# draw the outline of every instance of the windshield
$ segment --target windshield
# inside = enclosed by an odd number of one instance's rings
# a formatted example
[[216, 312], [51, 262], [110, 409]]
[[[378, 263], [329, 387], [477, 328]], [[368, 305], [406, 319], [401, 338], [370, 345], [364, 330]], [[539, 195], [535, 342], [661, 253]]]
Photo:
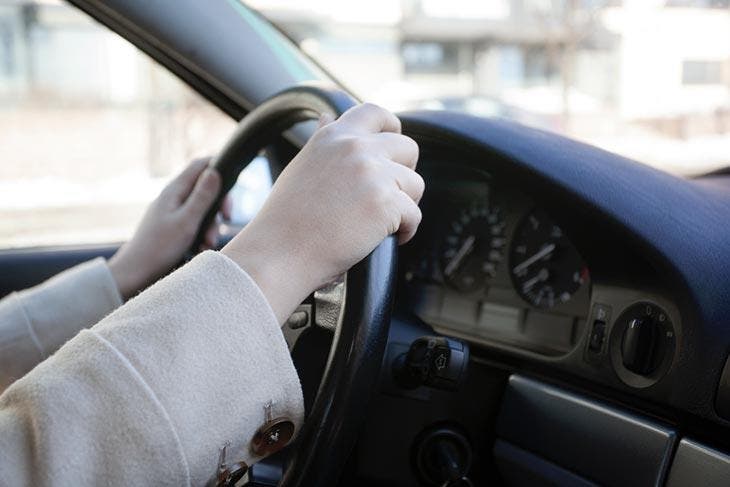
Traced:
[[282, 29], [309, 55], [362, 99], [379, 103], [393, 110], [421, 108], [456, 110], [484, 116], [502, 117], [573, 137], [677, 174], [692, 175], [730, 166], [730, 0], [368, 0], [251, 0], [246, 2]]

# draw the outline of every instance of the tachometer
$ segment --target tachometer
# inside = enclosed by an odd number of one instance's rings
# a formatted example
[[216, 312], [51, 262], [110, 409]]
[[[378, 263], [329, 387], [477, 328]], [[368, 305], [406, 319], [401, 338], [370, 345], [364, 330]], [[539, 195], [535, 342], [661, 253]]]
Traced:
[[503, 248], [505, 244], [504, 231], [504, 224], [497, 209], [489, 209], [486, 205], [476, 204], [470, 208], [464, 210], [449, 224], [442, 249], [441, 260], [442, 264], [441, 268], [444, 280], [449, 285], [462, 292], [470, 292], [484, 287], [489, 278], [494, 277], [498, 263], [502, 260]]
[[588, 278], [588, 270], [577, 251], [558, 226], [553, 223], [544, 211], [536, 210], [527, 216], [519, 226], [515, 234], [510, 251], [510, 273], [517, 291], [524, 300], [537, 307], [550, 308], [559, 303], [567, 302]]

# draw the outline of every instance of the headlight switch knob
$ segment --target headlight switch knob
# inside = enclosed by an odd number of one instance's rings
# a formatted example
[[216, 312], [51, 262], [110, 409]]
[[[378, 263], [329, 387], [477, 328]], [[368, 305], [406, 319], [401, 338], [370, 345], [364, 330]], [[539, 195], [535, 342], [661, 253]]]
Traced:
[[624, 366], [629, 370], [640, 375], [647, 375], [653, 372], [658, 364], [655, 361], [660, 330], [655, 321], [650, 317], [632, 318], [628, 324], [624, 333], [622, 344], [622, 358]]

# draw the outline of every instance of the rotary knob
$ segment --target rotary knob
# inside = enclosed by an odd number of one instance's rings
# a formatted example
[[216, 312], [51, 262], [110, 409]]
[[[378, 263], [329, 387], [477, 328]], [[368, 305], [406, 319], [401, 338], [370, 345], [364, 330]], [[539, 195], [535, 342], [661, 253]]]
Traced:
[[624, 334], [622, 342], [622, 362], [627, 369], [639, 375], [647, 375], [652, 373], [657, 367], [656, 359], [657, 357], [660, 331], [658, 326], [652, 318], [634, 318], [630, 320]]
[[646, 387], [657, 382], [667, 371], [671, 364], [675, 347], [675, 339], [674, 328], [668, 314], [663, 308], [652, 302], [643, 301], [633, 304], [624, 310], [613, 325], [611, 333], [611, 360], [618, 375], [627, 384], [634, 387]]

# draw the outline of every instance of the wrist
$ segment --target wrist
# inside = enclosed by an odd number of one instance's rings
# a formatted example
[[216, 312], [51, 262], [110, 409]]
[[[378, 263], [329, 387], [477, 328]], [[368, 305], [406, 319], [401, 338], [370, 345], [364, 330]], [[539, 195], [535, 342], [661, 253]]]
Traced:
[[118, 290], [124, 301], [128, 300], [142, 287], [141, 278], [136, 275], [136, 270], [141, 266], [130, 264], [125, 257], [126, 249], [124, 244], [107, 262], [108, 267], [116, 283]]
[[239, 235], [220, 251], [232, 260], [253, 279], [266, 298], [279, 323], [283, 323], [306, 297], [318, 287], [316, 277], [306, 269], [306, 260], [297, 249], [290, 249], [283, 245], [272, 245], [271, 242], [282, 242], [276, 238], [268, 240], [259, 238], [260, 232], [247, 226]]
[[124, 269], [124, 266], [120, 265], [118, 258], [117, 260], [116, 255], [107, 261], [107, 265], [116, 284], [118, 292], [121, 296], [123, 301], [126, 301], [131, 294], [131, 281]]

